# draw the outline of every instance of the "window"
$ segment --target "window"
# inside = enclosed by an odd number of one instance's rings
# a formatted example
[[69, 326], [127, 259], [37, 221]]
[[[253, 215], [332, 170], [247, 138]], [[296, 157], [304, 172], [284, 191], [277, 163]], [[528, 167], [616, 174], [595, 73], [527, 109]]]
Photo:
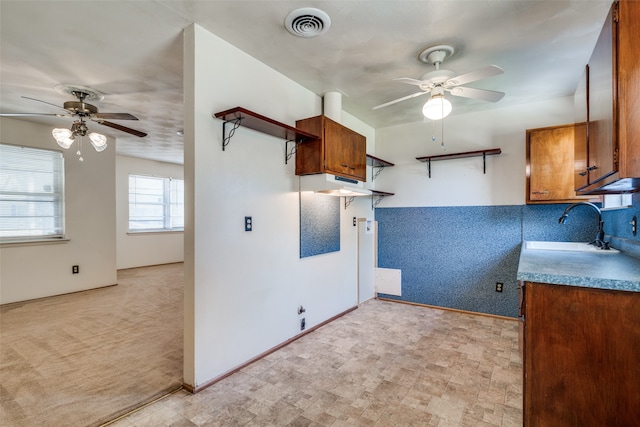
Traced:
[[0, 240], [5, 242], [20, 240], [35, 240], [55, 238], [62, 238], [64, 234], [64, 160], [61, 152], [34, 148], [0, 144]]
[[180, 231], [184, 229], [184, 181], [179, 179], [134, 175], [129, 175], [129, 231], [133, 232], [156, 231]]
[[628, 208], [633, 206], [632, 194], [606, 194], [603, 201], [602, 210], [610, 210]]

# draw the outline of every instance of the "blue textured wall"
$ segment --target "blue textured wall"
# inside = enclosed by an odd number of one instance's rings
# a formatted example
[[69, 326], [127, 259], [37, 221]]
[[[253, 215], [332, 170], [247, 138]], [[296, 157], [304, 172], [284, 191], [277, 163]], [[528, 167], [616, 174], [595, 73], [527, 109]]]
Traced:
[[306, 192], [300, 192], [300, 258], [312, 256], [332, 252], [340, 251], [340, 197], [329, 196]]
[[[568, 205], [528, 205], [522, 206], [428, 207], [402, 208], [376, 208], [375, 216], [379, 226], [378, 247], [378, 267], [402, 269], [402, 297], [382, 295], [389, 298], [444, 307], [513, 317], [517, 317], [518, 305], [516, 276], [521, 244], [524, 240], [589, 241], [595, 237], [597, 222], [595, 213], [589, 208], [577, 208], [572, 211], [566, 225], [558, 224], [558, 219]], [[496, 281], [504, 283], [503, 293], [495, 292]]]

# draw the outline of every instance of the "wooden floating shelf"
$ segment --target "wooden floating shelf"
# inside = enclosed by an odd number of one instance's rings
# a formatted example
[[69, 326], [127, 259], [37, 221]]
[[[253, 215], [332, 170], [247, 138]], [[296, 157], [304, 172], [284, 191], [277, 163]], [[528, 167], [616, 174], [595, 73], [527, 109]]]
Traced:
[[394, 164], [385, 160], [376, 157], [368, 154], [366, 156], [367, 160], [367, 164], [368, 166], [377, 167], [383, 167], [394, 166]]
[[[224, 120], [222, 136], [222, 150], [224, 151], [238, 127], [243, 126], [276, 137], [286, 140], [285, 153], [285, 165], [297, 151], [298, 144], [306, 141], [319, 139], [318, 136], [274, 120], [267, 117], [241, 107], [236, 107], [231, 109], [216, 113], [212, 116]], [[232, 124], [232, 126], [227, 135], [227, 124]], [[293, 142], [291, 150], [289, 147], [289, 142]]]
[[501, 148], [495, 148], [493, 149], [481, 150], [475, 151], [463, 152], [421, 157], [416, 157], [416, 159], [422, 162], [426, 162], [428, 166], [428, 175], [431, 179], [431, 162], [433, 161], [450, 160], [463, 158], [476, 157], [483, 157], [483, 172], [486, 173], [486, 156], [491, 155], [497, 155], [501, 154]]
[[295, 141], [299, 142], [306, 139], [318, 139], [319, 137], [291, 126], [287, 125], [241, 107], [236, 107], [228, 110], [216, 113], [214, 116], [227, 122], [239, 121], [239, 125], [276, 137], [291, 141]]
[[[367, 160], [367, 165], [372, 167], [372, 180], [373, 182], [376, 178], [385, 167], [391, 167], [395, 164], [371, 155], [367, 154], [366, 156]], [[371, 190], [371, 205], [372, 211], [380, 203], [383, 198], [389, 196], [393, 196], [395, 193], [381, 191], [375, 190]]]
[[465, 152], [445, 154], [441, 155], [428, 156], [422, 157], [416, 157], [416, 159], [422, 162], [430, 161], [447, 160], [472, 157], [477, 157], [485, 155], [497, 155], [501, 154], [501, 148], [496, 148], [494, 149], [482, 150]]
[[372, 194], [372, 195], [377, 196], [384, 196], [382, 197], [389, 196], [393, 196], [395, 193], [380, 191], [374, 190], [370, 190]]

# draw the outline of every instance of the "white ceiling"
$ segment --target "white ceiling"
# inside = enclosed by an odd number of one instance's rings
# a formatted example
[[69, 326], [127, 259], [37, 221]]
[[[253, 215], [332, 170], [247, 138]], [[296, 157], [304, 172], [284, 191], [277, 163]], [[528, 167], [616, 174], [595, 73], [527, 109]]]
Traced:
[[[371, 107], [419, 91], [416, 87], [392, 81], [398, 77], [418, 78], [433, 67], [420, 62], [416, 55], [426, 47], [444, 43], [454, 45], [456, 52], [443, 66], [460, 74], [493, 64], [503, 67], [505, 74], [469, 84], [469, 86], [506, 92], [506, 96], [496, 104], [450, 96], [455, 115], [573, 94], [611, 4], [611, 0], [470, 0], [305, 1], [169, 0], [16, 1], [0, 0], [0, 113], [58, 113], [56, 107], [23, 98], [30, 97], [58, 105], [72, 99], [53, 90], [60, 83], [88, 86], [105, 94], [104, 101], [92, 102], [103, 112], [130, 112], [140, 121], [113, 121], [148, 133], [148, 137], [140, 138], [96, 124], [100, 132], [116, 137], [118, 154], [182, 164], [183, 141], [175, 132], [182, 129], [182, 29], [195, 22], [317, 94], [338, 90], [344, 92], [343, 109], [375, 128], [423, 120], [420, 109], [427, 97], [419, 97], [375, 111]], [[326, 12], [332, 20], [331, 29], [317, 38], [299, 38], [288, 33], [282, 24], [290, 11], [300, 7], [316, 7]], [[70, 119], [41, 117], [29, 119], [64, 127]]]

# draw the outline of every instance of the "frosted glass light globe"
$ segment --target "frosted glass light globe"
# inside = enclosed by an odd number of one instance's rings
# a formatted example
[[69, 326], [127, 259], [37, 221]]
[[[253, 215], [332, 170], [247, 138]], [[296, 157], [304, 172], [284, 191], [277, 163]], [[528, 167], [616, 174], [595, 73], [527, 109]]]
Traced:
[[52, 134], [59, 146], [65, 149], [67, 149], [71, 146], [74, 141], [74, 135], [70, 129], [62, 128], [55, 128], [52, 130]]
[[442, 95], [434, 95], [423, 107], [422, 111], [424, 116], [432, 120], [440, 120], [447, 116], [451, 113], [452, 109], [452, 104]]

